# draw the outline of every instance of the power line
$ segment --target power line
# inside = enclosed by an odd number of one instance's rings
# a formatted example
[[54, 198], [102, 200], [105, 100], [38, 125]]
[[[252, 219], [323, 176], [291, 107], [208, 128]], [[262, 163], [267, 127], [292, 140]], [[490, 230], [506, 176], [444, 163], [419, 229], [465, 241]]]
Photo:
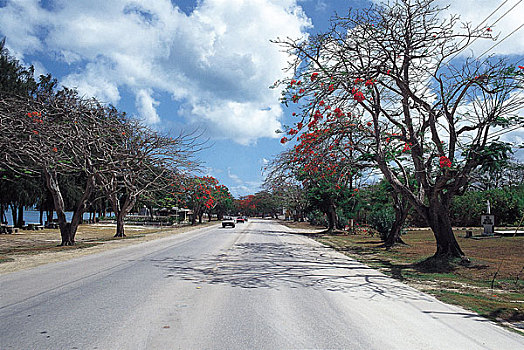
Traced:
[[[510, 0], [506, 0], [501, 4], [494, 10], [482, 21], [472, 30], [474, 31], [480, 28], [482, 25], [484, 23], [495, 13], [504, 5]], [[478, 37], [476, 37], [467, 45], [459, 51], [452, 57], [449, 60], [446, 64], [450, 62], [452, 60], [462, 52], [466, 47], [470, 45], [478, 39]], [[467, 39], [463, 38], [458, 44], [459, 45]]]
[[[506, 0], [501, 4], [494, 10], [483, 20], [472, 30], [474, 31], [478, 29], [495, 13], [510, 0]], [[503, 14], [494, 22], [488, 27], [492, 27], [495, 25], [518, 5], [524, 0], [519, 0], [519, 1]], [[446, 64], [447, 64], [456, 57], [467, 47], [473, 44], [479, 37], [475, 37], [472, 41], [465, 46], [448, 60]], [[466, 39], [462, 39], [459, 43], [458, 45], [459, 45]], [[490, 50], [491, 49], [497, 45], [494, 45]]]
[[512, 31], [512, 32], [502, 39], [485, 51], [479, 56], [476, 58], [479, 59], [488, 52], [500, 44], [510, 36], [512, 35], [523, 27], [524, 27], [524, 23], [522, 23], [519, 27]]
[[496, 21], [491, 25], [493, 26], [497, 24], [495, 23], [497, 23], [505, 16], [510, 12], [519, 4], [524, 0], [520, 0], [513, 6]]

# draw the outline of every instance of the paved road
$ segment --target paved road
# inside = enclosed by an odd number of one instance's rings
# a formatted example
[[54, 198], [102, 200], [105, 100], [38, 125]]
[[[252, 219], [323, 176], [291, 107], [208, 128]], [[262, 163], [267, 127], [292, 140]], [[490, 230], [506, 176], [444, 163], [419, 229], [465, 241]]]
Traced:
[[468, 311], [444, 304], [301, 236], [289, 234], [290, 229], [269, 221], [251, 220], [232, 229], [215, 226], [133, 246], [0, 276], [0, 349], [283, 349], [287, 348], [392, 349], [524, 349], [524, 337], [507, 331]]

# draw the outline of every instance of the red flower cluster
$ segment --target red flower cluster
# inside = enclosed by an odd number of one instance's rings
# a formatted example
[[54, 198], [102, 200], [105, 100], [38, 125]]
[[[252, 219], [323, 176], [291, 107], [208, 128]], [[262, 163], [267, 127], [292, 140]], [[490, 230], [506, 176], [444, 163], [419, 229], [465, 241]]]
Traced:
[[315, 73], [317, 72], [313, 73], [312, 73], [311, 77], [311, 81], [315, 81], [317, 78], [319, 73]]
[[412, 144], [411, 143], [407, 144], [409, 143], [405, 143], [404, 147], [402, 151], [402, 152], [406, 152], [410, 150], [412, 149], [410, 148]]
[[[32, 119], [34, 123], [38, 123], [43, 124], [43, 120], [41, 118], [41, 112], [38, 112], [34, 111], [36, 112], [31, 112], [27, 113], [27, 116]], [[40, 118], [37, 118], [38, 117]]]
[[288, 143], [288, 141], [287, 137], [282, 137], [280, 141], [280, 143], [285, 144], [287, 141]]
[[452, 164], [451, 160], [445, 156], [441, 156], [440, 158], [440, 162], [439, 163], [441, 168], [450, 168]]
[[361, 102], [365, 100], [365, 97], [361, 91], [356, 91], [353, 97], [356, 101], [360, 103]]
[[365, 82], [365, 86], [367, 87], [371, 87], [374, 83], [373, 80], [368, 80]]

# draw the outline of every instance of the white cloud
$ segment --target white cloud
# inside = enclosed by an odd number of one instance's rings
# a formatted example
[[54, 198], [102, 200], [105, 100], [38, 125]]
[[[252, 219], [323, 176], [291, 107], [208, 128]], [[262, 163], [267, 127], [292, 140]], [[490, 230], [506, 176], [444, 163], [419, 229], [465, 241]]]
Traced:
[[153, 99], [151, 95], [152, 91], [148, 89], [140, 89], [136, 94], [136, 106], [140, 116], [149, 124], [154, 124], [159, 123], [160, 119], [156, 111], [156, 107], [158, 106], [159, 102]]
[[[441, 8], [449, 5], [449, 9], [443, 13], [447, 15], [452, 14], [460, 15], [460, 23], [470, 23], [473, 28], [491, 28], [493, 37], [498, 37], [499, 44], [485, 55], [491, 54], [508, 55], [515, 54], [519, 55], [524, 54], [524, 40], [522, 40], [524, 28], [522, 28], [503, 41], [501, 40], [520, 26], [524, 17], [524, 4], [517, 0], [510, 0], [506, 2], [502, 0], [463, 0], [459, 1], [437, 0], [433, 3]], [[467, 47], [462, 53], [462, 55], [469, 56], [479, 56], [498, 42], [487, 39], [479, 39]], [[370, 0], [375, 3], [382, 3], [387, 2], [384, 0]], [[492, 16], [488, 17], [491, 13], [501, 6]], [[482, 22], [487, 18], [486, 22]]]
[[168, 93], [183, 106], [183, 115], [190, 120], [208, 123], [213, 134], [232, 139], [242, 144], [254, 143], [258, 137], [276, 137], [273, 131], [279, 127], [282, 110], [278, 104], [279, 92], [267, 88], [275, 81], [283, 77], [282, 69], [287, 61], [287, 56], [268, 40], [280, 37], [300, 37], [311, 23], [294, 0], [197, 0], [195, 10], [188, 15], [172, 5], [170, 0], [147, 1], [143, 0], [94, 0], [87, 2], [80, 0], [55, 0], [52, 9], [44, 9], [38, 0], [19, 1], [11, 0], [0, 11], [1, 34], [7, 36], [8, 47], [19, 57], [46, 54], [76, 69], [61, 81], [66, 86], [76, 86], [85, 95], [93, 95], [106, 102], [116, 103], [121, 99], [119, 91], [124, 87], [129, 91], [134, 91], [137, 108], [142, 116], [152, 124], [168, 117], [157, 113], [158, 102], [151, 97], [156, 93]]
[[[520, 0], [513, 0], [507, 1], [504, 5], [502, 0], [466, 0], [450, 2], [448, 1], [440, 0], [436, 2], [442, 6], [450, 4], [449, 12], [459, 14], [461, 21], [471, 23], [472, 27], [487, 28], [491, 29], [494, 37], [498, 36], [498, 41], [484, 40], [477, 40], [463, 52], [467, 55], [473, 54], [476, 56], [480, 55], [490, 48], [499, 41], [501, 42], [486, 54], [499, 54], [503, 55], [516, 54], [524, 54], [524, 40], [522, 40], [524, 28], [508, 37], [505, 41], [501, 40], [519, 27], [522, 23], [522, 19], [524, 16], [524, 3], [517, 4]], [[497, 11], [484, 22], [483, 21], [496, 9], [503, 4]]]
[[227, 174], [230, 179], [237, 184], [242, 184], [245, 182], [237, 175], [232, 173], [230, 167], [228, 167], [227, 170]]
[[94, 96], [102, 102], [107, 103], [117, 104], [120, 99], [120, 95], [115, 77], [116, 73], [108, 68], [110, 67], [99, 62], [100, 63], [88, 63], [85, 67], [82, 73], [76, 73], [70, 74], [63, 79], [61, 83], [64, 86], [72, 88], [76, 88], [84, 95], [88, 98]]
[[245, 184], [235, 186], [228, 187], [233, 196], [238, 198], [239, 197], [251, 194], [253, 194], [259, 191], [262, 184], [262, 182], [248, 182]]

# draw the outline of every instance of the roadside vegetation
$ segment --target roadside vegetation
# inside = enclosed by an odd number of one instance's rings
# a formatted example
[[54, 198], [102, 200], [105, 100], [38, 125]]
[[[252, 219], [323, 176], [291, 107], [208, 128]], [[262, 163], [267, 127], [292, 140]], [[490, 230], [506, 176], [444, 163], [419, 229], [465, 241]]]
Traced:
[[[523, 166], [510, 158], [521, 147], [518, 138], [501, 138], [507, 132], [521, 130], [524, 122], [521, 112], [524, 105], [524, 66], [519, 65], [520, 61], [485, 55], [454, 59], [467, 53], [471, 42], [496, 40], [491, 27], [460, 22], [459, 16], [450, 15], [433, 0], [406, 0], [378, 4], [362, 9], [350, 9], [347, 13], [334, 15], [329, 30], [306, 38], [278, 38], [274, 43], [289, 54], [289, 78], [274, 83], [282, 92], [281, 102], [291, 111], [296, 121], [282, 131], [281, 143], [289, 146], [268, 165], [266, 186], [276, 193], [292, 194], [294, 188], [299, 188], [309, 206], [306, 210], [325, 220], [328, 233], [347, 225], [358, 213], [367, 212], [376, 222], [390, 220], [380, 230], [387, 248], [403, 243], [402, 229], [414, 214], [420, 226], [431, 228], [435, 246], [432, 259], [445, 265], [450, 261], [459, 259], [466, 265], [470, 259], [462, 249], [453, 232], [457, 200], [481, 182], [489, 185], [484, 190], [498, 186], [503, 192], [509, 189], [498, 181], [497, 174], [514, 163], [516, 170]], [[380, 181], [389, 197], [389, 211], [369, 199], [362, 207], [356, 198], [367, 187]], [[524, 214], [521, 207], [507, 216], [499, 215], [499, 219], [518, 223]], [[285, 206], [292, 211], [300, 210], [298, 202], [291, 196]], [[477, 206], [486, 208], [487, 202], [476, 202]], [[507, 184], [508, 188], [522, 184], [518, 183]]]
[[429, 229], [409, 229], [402, 237], [406, 245], [397, 245], [390, 249], [384, 249], [383, 242], [376, 231], [368, 227], [358, 228], [354, 234], [341, 233], [333, 234], [321, 234], [322, 226], [314, 227], [306, 223], [282, 221], [285, 225], [312, 231], [308, 236], [380, 271], [392, 277], [430, 294], [445, 302], [462, 306], [498, 323], [509, 325], [516, 329], [524, 329], [524, 253], [524, 236], [500, 236], [488, 238], [464, 238], [467, 230], [473, 230], [475, 235], [481, 234], [479, 228], [467, 228], [455, 229], [456, 238], [472, 262], [468, 266], [451, 261], [446, 265], [431, 265], [426, 263], [434, 248], [432, 233]]
[[[192, 224], [201, 223], [204, 214], [221, 216], [232, 208], [233, 200], [227, 188], [210, 176], [200, 176], [201, 168], [196, 154], [205, 146], [198, 132], [158, 132], [113, 106], [79, 94], [77, 90], [62, 86], [50, 75], [35, 77], [33, 66], [26, 67], [10, 54], [5, 45], [6, 38], [0, 39], [0, 224], [7, 225], [6, 211], [10, 209], [14, 228], [24, 228], [24, 208], [35, 207], [40, 210], [40, 224], [44, 225], [44, 212], [48, 223], [55, 223], [59, 228], [62, 246], [74, 246], [77, 231], [84, 218], [84, 213], [91, 213], [91, 217], [103, 217], [113, 212], [116, 225], [115, 237], [125, 237], [125, 218], [129, 213], [146, 206], [153, 217], [153, 208], [169, 210], [175, 207], [192, 210]], [[73, 212], [72, 218], [66, 218], [66, 212]]]

